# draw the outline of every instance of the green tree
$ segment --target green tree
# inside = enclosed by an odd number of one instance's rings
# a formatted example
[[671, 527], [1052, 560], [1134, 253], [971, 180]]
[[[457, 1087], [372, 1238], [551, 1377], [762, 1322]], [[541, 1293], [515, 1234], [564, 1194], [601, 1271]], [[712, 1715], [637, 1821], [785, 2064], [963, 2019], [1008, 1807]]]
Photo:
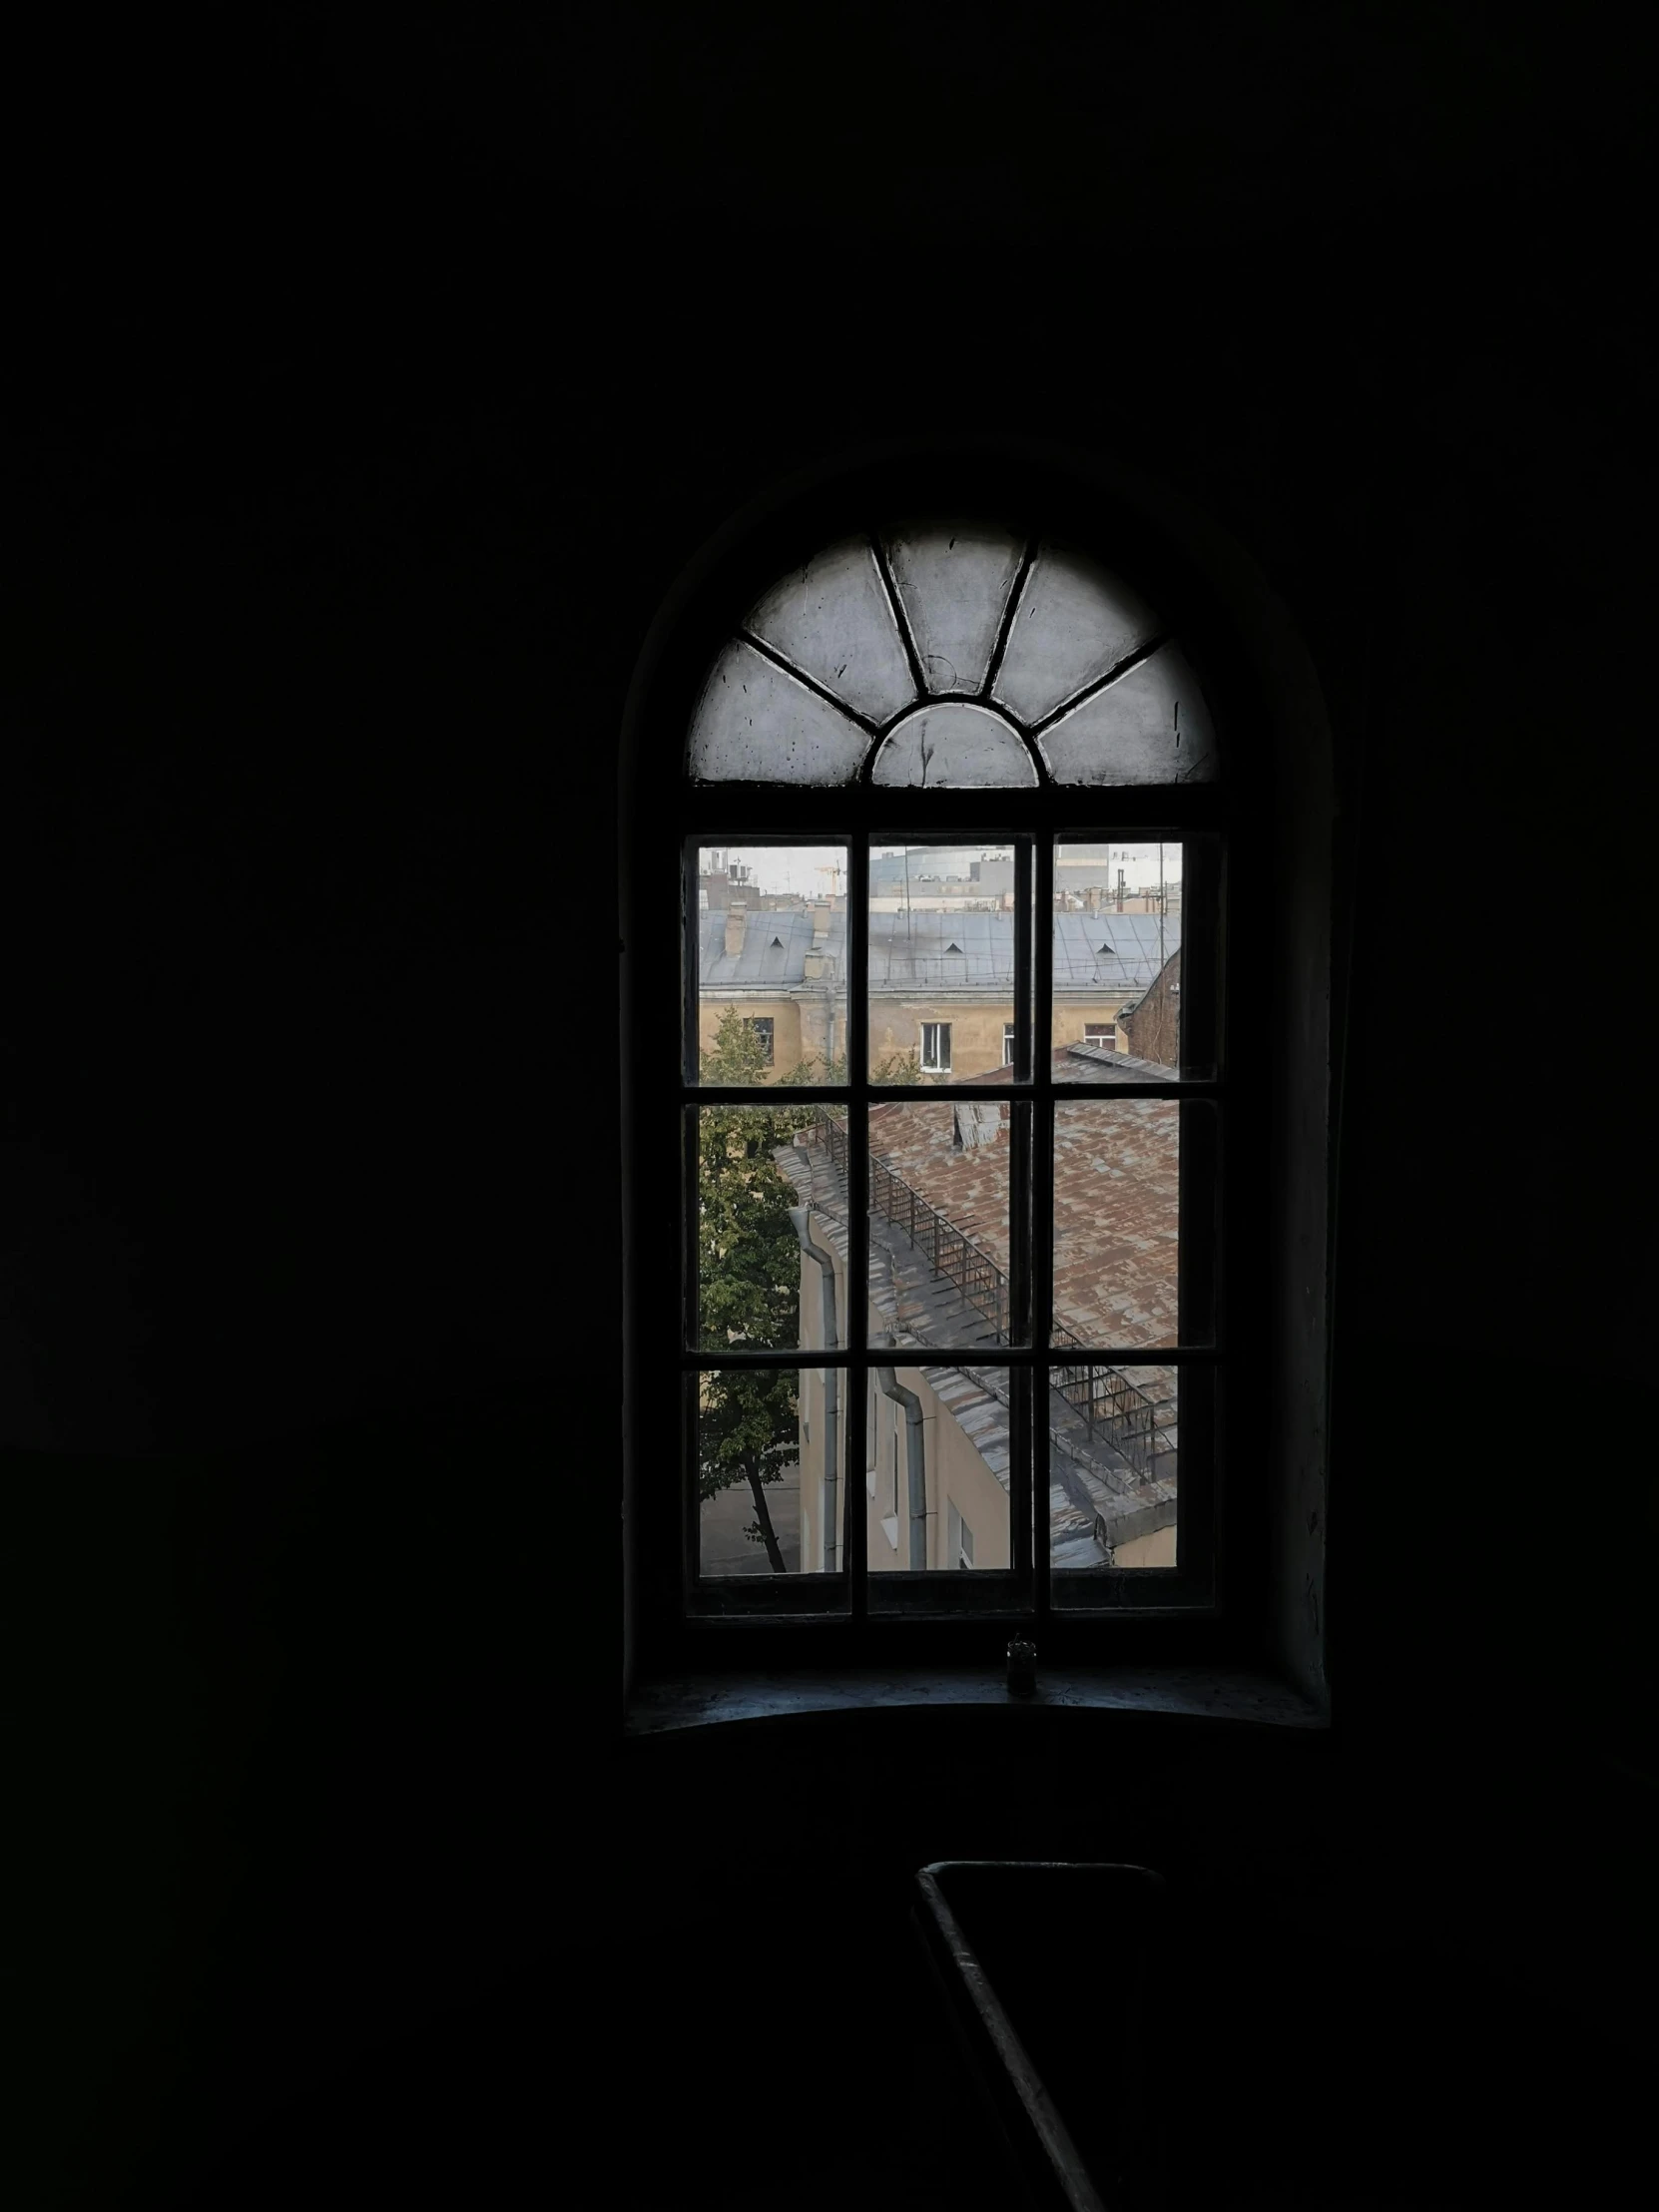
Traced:
[[[819, 1083], [837, 1084], [846, 1081], [845, 1053], [822, 1060], [815, 1055], [806, 1055], [796, 1067], [780, 1079], [780, 1085]], [[872, 1083], [898, 1085], [919, 1085], [921, 1081], [919, 1058], [914, 1048], [907, 1052], [895, 1052], [872, 1068], [869, 1079]]]
[[[699, 1114], [699, 1342], [782, 1350], [799, 1344], [801, 1247], [789, 1213], [795, 1194], [773, 1159], [775, 1149], [792, 1141], [800, 1115], [761, 1104], [704, 1108]], [[747, 1482], [757, 1511], [748, 1535], [765, 1546], [773, 1572], [787, 1571], [770, 1512], [766, 1490], [799, 1461], [797, 1376], [789, 1370], [735, 1371], [708, 1372], [702, 1377], [699, 1415], [699, 1499], [704, 1502], [740, 1481]], [[764, 1084], [767, 1058], [758, 1034], [733, 1008], [723, 1011], [713, 1048], [700, 1055], [703, 1080], [717, 1085]]]

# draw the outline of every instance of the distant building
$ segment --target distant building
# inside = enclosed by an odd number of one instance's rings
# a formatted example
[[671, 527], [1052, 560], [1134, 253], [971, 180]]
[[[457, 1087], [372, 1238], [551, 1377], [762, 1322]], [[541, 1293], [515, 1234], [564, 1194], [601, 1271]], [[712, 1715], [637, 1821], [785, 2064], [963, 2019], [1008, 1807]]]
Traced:
[[1173, 1067], [1179, 1063], [1180, 955], [1178, 946], [1170, 955], [1139, 1002], [1122, 1010], [1120, 1024], [1127, 1050], [1139, 1058]]
[[[899, 910], [868, 914], [869, 1042], [872, 1064], [914, 1051], [923, 1074], [959, 1080], [999, 1070], [1011, 1058], [1013, 1033], [1014, 916], [1009, 911]], [[760, 1025], [771, 1050], [771, 1077], [777, 1081], [811, 1056], [822, 1063], [845, 1053], [844, 903], [756, 910], [736, 900], [724, 910], [699, 913], [700, 1042], [708, 1050], [728, 1005]], [[1116, 1046], [1119, 1010], [1150, 988], [1171, 945], [1179, 943], [1180, 917], [1095, 909], [1053, 915], [1053, 1042]]]
[[1007, 869], [1006, 881], [996, 887], [1012, 889], [1012, 857], [1000, 848], [990, 850], [926, 846], [886, 852], [872, 852], [869, 859], [869, 888], [871, 895], [917, 893], [926, 885], [935, 890], [950, 887], [965, 891], [983, 882], [988, 884], [998, 867]]

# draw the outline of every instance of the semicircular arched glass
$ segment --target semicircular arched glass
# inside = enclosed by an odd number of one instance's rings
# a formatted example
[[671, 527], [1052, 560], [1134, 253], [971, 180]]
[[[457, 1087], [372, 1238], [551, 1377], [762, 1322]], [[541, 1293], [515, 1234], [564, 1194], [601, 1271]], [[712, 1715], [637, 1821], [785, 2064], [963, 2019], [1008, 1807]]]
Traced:
[[1219, 773], [1215, 730], [1199, 677], [1161, 617], [1133, 587], [1090, 555], [983, 524], [932, 523], [837, 541], [766, 590], [715, 659], [691, 721], [685, 771], [695, 784], [964, 788], [1164, 786], [1213, 781]]

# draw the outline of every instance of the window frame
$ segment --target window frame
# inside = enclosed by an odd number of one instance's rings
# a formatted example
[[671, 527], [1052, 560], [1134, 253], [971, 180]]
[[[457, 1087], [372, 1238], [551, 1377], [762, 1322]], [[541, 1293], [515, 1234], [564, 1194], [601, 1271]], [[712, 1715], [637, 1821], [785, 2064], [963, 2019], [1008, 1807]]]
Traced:
[[[731, 811], [749, 812], [729, 785], [701, 794], [681, 851], [684, 1051], [681, 1092], [681, 1362], [689, 1377], [722, 1366], [806, 1364], [805, 1350], [723, 1354], [696, 1342], [696, 1113], [704, 1106], [778, 1103], [772, 1086], [711, 1086], [699, 1080], [696, 891], [700, 852], [710, 845], [845, 844], [848, 867], [846, 966], [847, 1082], [792, 1085], [789, 1097], [805, 1111], [826, 1103], [852, 1120], [870, 1104], [915, 1102], [917, 1089], [858, 1076], [868, 1057], [869, 998], [852, 987], [866, 969], [869, 857], [885, 841], [1010, 844], [1015, 854], [1015, 1022], [1030, 1040], [1035, 1067], [930, 1082], [922, 1095], [941, 1102], [1024, 1101], [1034, 1130], [1062, 1099], [1091, 1105], [1143, 1096], [1226, 1109], [1223, 950], [1226, 892], [1223, 830], [1148, 810], [1136, 838], [1184, 845], [1184, 961], [1204, 982], [1182, 1049], [1207, 1071], [1161, 1080], [1138, 1075], [1111, 1088], [1053, 1076], [1052, 931], [1034, 927], [1036, 913], [1055, 908], [1054, 851], [1061, 841], [1116, 838], [1122, 793], [1103, 822], [1097, 790], [1054, 797], [1010, 791], [838, 793], [834, 813], [815, 790], [808, 821], [787, 830], [729, 827]], [[682, 1493], [682, 1610], [687, 1626], [760, 1617], [779, 1629], [849, 1620], [855, 1646], [875, 1628], [941, 1618], [1011, 1623], [1066, 1644], [1080, 1621], [1209, 1621], [1219, 1617], [1218, 1501], [1228, 1449], [1222, 1430], [1227, 1394], [1219, 1381], [1193, 1404], [1187, 1389], [1234, 1364], [1228, 1336], [1224, 1224], [1204, 1225], [1216, 1193], [1187, 1173], [1189, 1130], [1183, 1126], [1180, 1236], [1183, 1310], [1188, 1304], [1188, 1269], [1211, 1274], [1213, 1343], [1162, 1347], [1098, 1345], [1076, 1355], [1115, 1369], [1161, 1367], [1184, 1371], [1181, 1421], [1190, 1434], [1200, 1421], [1213, 1432], [1209, 1465], [1195, 1451], [1183, 1461], [1177, 1567], [1093, 1570], [1088, 1579], [1060, 1570], [1061, 1604], [1053, 1603], [1045, 1527], [1032, 1518], [1037, 1485], [1030, 1402], [1046, 1367], [1067, 1364], [1071, 1348], [1037, 1348], [1030, 1322], [1051, 1294], [1051, 1200], [1036, 1200], [1022, 1229], [1016, 1212], [1010, 1276], [1025, 1279], [1030, 1303], [1016, 1345], [971, 1355], [976, 1366], [1003, 1367], [1030, 1378], [1012, 1396], [1011, 1567], [977, 1570], [969, 1592], [945, 1576], [868, 1571], [861, 1530], [845, 1520], [838, 1532], [843, 1569], [797, 1595], [784, 1587], [792, 1577], [701, 1578], [696, 1497], [689, 1482]], [[1032, 1189], [1051, 1169], [1042, 1143], [1010, 1162], [1013, 1186]], [[848, 1310], [834, 1366], [862, 1367], [872, 1352]], [[851, 1147], [849, 1217], [864, 1218], [868, 1155]], [[687, 1390], [682, 1448], [689, 1464], [695, 1452], [696, 1391]], [[957, 821], [922, 834], [923, 812], [948, 802]], [[950, 1347], [931, 1347], [902, 1365], [953, 1365]], [[1218, 814], [1207, 785], [1191, 794], [1187, 814]], [[854, 1589], [850, 1610], [840, 1611], [835, 1587], [844, 1577]]]
[[[761, 786], [682, 794], [668, 821], [648, 816], [637, 779], [623, 814], [624, 928], [637, 964], [625, 979], [630, 1129], [628, 1434], [635, 1437], [652, 1388], [646, 1354], [644, 1285], [661, 1260], [660, 1219], [677, 1206], [684, 1163], [674, 1137], [674, 1112], [639, 1040], [647, 1027], [647, 936], [660, 948], [661, 886], [686, 842], [796, 842], [920, 841], [1001, 843], [1025, 827], [1066, 841], [1223, 835], [1234, 850], [1272, 837], [1271, 730], [1260, 676], [1207, 569], [1188, 557], [1179, 528], [1161, 526], [1137, 500], [1054, 462], [974, 454], [874, 461], [772, 498], [698, 562], [694, 579], [663, 614], [630, 711], [636, 754], [678, 774], [692, 709], [711, 661], [755, 597], [822, 545], [894, 511], [1000, 511], [1016, 529], [1029, 514], [1041, 533], [1095, 548], [1159, 606], [1199, 666], [1226, 752], [1218, 785], [1066, 791], [1063, 814], [1053, 816], [1054, 791], [783, 791]], [[1029, 1621], [1028, 1607], [974, 1617], [777, 1619], [687, 1615], [683, 1603], [684, 1540], [666, 1542], [649, 1485], [653, 1455], [630, 1448], [628, 1667], [645, 1675], [712, 1666], [900, 1662], [924, 1647], [930, 1662], [984, 1664], [999, 1651], [1005, 1621]], [[1044, 1659], [1228, 1660], [1260, 1649], [1273, 1599], [1263, 1500], [1283, 1487], [1271, 1420], [1242, 1419], [1236, 1390], [1219, 1401], [1213, 1603], [1168, 1614], [1139, 1605], [1046, 1620]], [[1225, 1299], [1232, 1252], [1273, 1242], [1266, 1176], [1232, 1175], [1220, 1241], [1218, 1299]], [[1227, 1347], [1234, 1374], [1266, 1374], [1280, 1357], [1264, 1300], [1233, 1300]], [[1274, 1118], [1261, 1089], [1228, 1097], [1228, 1147], [1236, 1157], [1267, 1159]], [[1223, 869], [1215, 916], [1218, 964], [1237, 928], [1234, 879]], [[1245, 991], [1227, 996], [1219, 1065], [1226, 1069]], [[1331, 926], [1323, 915], [1309, 941], [1328, 961]], [[854, 915], [863, 899], [863, 880], [847, 886]], [[856, 1510], [844, 1532], [862, 1550]], [[971, 1093], [979, 1103], [998, 1092], [980, 1081]]]
[[[920, 1022], [921, 1041], [918, 1051], [918, 1064], [922, 1073], [949, 1074], [954, 1070], [951, 1055], [953, 1025], [951, 1020], [941, 1020]], [[930, 1060], [926, 1055], [926, 1039], [929, 1029], [935, 1033], [935, 1057]], [[937, 1058], [938, 1042], [941, 1035], [944, 1041], [946, 1058]]]

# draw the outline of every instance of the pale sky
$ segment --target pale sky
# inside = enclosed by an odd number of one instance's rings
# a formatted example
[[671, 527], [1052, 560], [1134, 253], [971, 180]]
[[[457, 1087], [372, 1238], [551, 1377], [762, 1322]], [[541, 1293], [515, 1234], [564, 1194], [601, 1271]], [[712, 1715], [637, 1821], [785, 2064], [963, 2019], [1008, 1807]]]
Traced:
[[[728, 861], [747, 862], [754, 870], [754, 884], [761, 891], [793, 891], [805, 896], [822, 895], [833, 888], [844, 888], [844, 875], [836, 879], [818, 870], [835, 865], [844, 868], [844, 852], [841, 847], [798, 846], [783, 847], [709, 847], [705, 851], [721, 850]], [[1123, 865], [1129, 890], [1157, 884], [1159, 868], [1159, 846], [1155, 843], [1112, 844], [1111, 874], [1106, 880], [1115, 882], [1116, 867]], [[1164, 845], [1164, 873], [1166, 881], [1179, 881], [1181, 876], [1181, 852], [1179, 844]]]

